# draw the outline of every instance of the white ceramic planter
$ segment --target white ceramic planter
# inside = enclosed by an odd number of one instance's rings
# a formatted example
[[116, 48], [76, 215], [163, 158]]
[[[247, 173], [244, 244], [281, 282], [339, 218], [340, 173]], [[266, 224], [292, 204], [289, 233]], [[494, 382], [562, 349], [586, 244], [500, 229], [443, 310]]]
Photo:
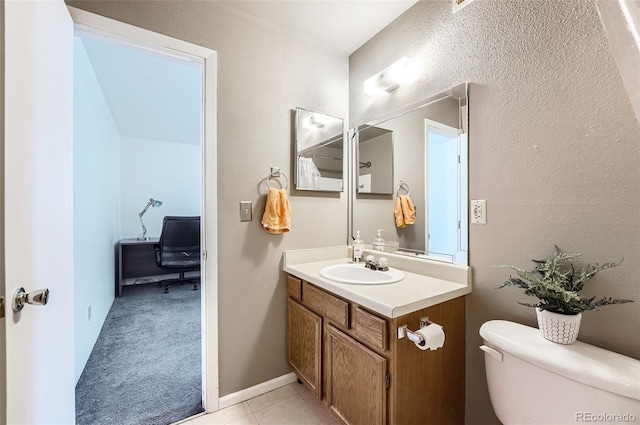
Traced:
[[539, 328], [544, 338], [557, 343], [568, 345], [574, 343], [578, 335], [582, 314], [572, 315], [564, 315], [543, 310], [536, 308], [538, 323]]

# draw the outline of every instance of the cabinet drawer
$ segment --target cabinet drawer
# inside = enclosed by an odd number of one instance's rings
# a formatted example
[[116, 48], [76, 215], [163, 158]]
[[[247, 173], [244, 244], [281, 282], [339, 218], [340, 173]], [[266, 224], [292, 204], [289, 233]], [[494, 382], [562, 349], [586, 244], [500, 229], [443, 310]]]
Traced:
[[302, 280], [290, 275], [288, 275], [287, 282], [287, 287], [288, 295], [293, 298], [299, 301], [301, 300]]
[[375, 348], [385, 351], [387, 347], [387, 321], [356, 306], [355, 310], [353, 324], [355, 336], [362, 341]]
[[336, 324], [348, 330], [348, 319], [349, 303], [311, 285], [311, 284], [303, 280], [302, 287], [302, 303], [318, 314], [327, 318]]

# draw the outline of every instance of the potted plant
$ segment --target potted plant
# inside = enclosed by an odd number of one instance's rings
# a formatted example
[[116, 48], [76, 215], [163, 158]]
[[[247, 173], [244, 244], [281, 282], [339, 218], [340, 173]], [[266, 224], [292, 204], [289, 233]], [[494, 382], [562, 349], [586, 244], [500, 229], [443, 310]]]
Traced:
[[524, 294], [538, 298], [539, 302], [535, 303], [518, 303], [523, 305], [536, 308], [539, 328], [546, 339], [563, 344], [572, 344], [576, 339], [578, 334], [582, 312], [588, 310], [597, 310], [600, 306], [633, 302], [632, 300], [604, 297], [599, 299], [582, 297], [577, 293], [584, 288], [585, 282], [592, 278], [599, 272], [620, 265], [622, 260], [616, 263], [612, 262], [589, 264], [579, 270], [570, 262], [583, 254], [564, 252], [556, 246], [555, 252], [551, 258], [546, 260], [532, 260], [537, 265], [533, 271], [528, 271], [512, 265], [501, 265], [497, 267], [510, 268], [517, 273], [519, 277], [511, 277], [499, 287], [514, 286], [524, 289]]

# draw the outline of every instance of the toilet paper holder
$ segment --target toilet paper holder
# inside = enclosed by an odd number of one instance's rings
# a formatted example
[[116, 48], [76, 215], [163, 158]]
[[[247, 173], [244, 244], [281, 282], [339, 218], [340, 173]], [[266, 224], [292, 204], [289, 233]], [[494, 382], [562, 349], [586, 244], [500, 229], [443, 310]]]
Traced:
[[[402, 339], [406, 337], [410, 340], [420, 345], [420, 346], [424, 346], [426, 343], [422, 335], [420, 335], [408, 329], [408, 325], [404, 325], [397, 328], [397, 335], [398, 339]], [[423, 328], [431, 324], [434, 324], [434, 322], [430, 321], [428, 317], [422, 317], [420, 320], [420, 328]]]

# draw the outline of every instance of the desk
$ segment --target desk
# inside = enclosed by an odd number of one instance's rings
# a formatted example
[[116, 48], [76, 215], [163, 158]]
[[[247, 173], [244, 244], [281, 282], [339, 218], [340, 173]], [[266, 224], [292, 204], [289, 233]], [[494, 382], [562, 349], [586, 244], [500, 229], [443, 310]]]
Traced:
[[159, 268], [156, 263], [155, 256], [155, 251], [153, 245], [158, 243], [159, 238], [153, 238], [149, 240], [123, 239], [116, 244], [116, 267], [115, 290], [115, 297], [122, 297], [122, 289], [125, 279], [132, 278], [169, 274], [175, 274], [177, 271], [169, 271]]

